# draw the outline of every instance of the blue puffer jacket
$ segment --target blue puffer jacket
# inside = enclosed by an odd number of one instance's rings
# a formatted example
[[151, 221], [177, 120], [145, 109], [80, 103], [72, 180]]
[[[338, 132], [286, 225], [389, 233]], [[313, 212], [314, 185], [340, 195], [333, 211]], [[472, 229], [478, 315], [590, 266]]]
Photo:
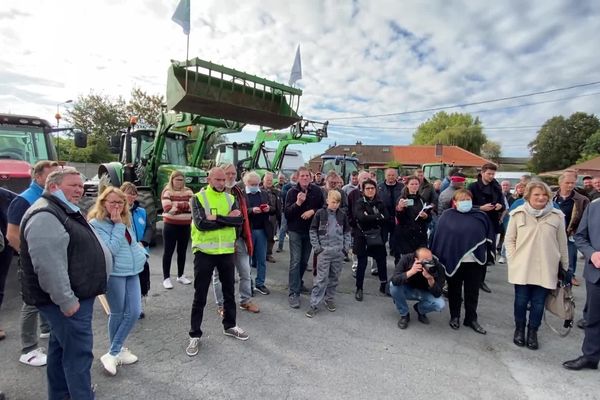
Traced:
[[[135, 234], [131, 228], [127, 228], [123, 223], [114, 224], [110, 219], [103, 220], [91, 219], [90, 224], [97, 232], [111, 252], [113, 259], [113, 267], [111, 275], [116, 276], [130, 276], [139, 274], [143, 269], [146, 259], [146, 254], [141, 244], [137, 242]], [[131, 239], [131, 245], [124, 232], [128, 229]]]

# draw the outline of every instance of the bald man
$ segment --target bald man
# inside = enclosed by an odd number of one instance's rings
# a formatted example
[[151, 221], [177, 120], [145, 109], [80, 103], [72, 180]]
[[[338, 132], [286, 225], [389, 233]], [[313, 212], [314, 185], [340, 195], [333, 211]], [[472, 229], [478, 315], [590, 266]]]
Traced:
[[248, 336], [236, 323], [235, 281], [234, 258], [236, 235], [236, 228], [243, 224], [243, 218], [233, 195], [225, 192], [226, 186], [226, 179], [225, 170], [217, 167], [210, 170], [208, 177], [208, 186], [204, 188], [191, 199], [191, 204], [193, 223], [191, 228], [192, 248], [194, 255], [194, 296], [191, 314], [191, 328], [189, 334], [189, 343], [186, 349], [186, 354], [191, 357], [198, 354], [202, 334], [201, 325], [209, 287], [214, 269], [217, 268], [222, 286], [224, 302], [223, 329], [223, 334], [242, 340], [247, 340]]

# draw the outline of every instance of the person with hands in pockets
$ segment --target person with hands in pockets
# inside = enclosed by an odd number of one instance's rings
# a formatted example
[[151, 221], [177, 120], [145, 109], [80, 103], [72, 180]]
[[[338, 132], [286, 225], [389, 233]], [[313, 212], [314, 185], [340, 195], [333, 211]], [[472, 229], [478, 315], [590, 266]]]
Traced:
[[127, 203], [126, 195], [119, 189], [111, 186], [106, 188], [98, 198], [95, 205], [88, 214], [89, 223], [93, 227], [112, 255], [113, 267], [108, 279], [106, 295], [110, 309], [108, 328], [110, 347], [109, 352], [103, 355], [100, 360], [106, 372], [112, 376], [116, 375], [118, 365], [125, 365], [132, 364], [138, 361], [138, 357], [133, 354], [123, 345], [139, 317], [141, 310], [141, 294], [140, 283], [138, 275], [142, 272], [146, 259], [146, 253], [141, 243], [137, 241], [136, 235], [132, 228], [131, 217]]
[[318, 257], [317, 262], [317, 272], [311, 294], [310, 307], [306, 313], [307, 317], [311, 318], [317, 313], [319, 304], [325, 299], [325, 305], [330, 312], [334, 312], [336, 308], [334, 299], [343, 264], [343, 254], [349, 250], [351, 241], [350, 230], [347, 215], [339, 208], [341, 203], [341, 193], [336, 190], [329, 190], [327, 197], [327, 208], [323, 208], [318, 211], [312, 221], [309, 235], [315, 253]]

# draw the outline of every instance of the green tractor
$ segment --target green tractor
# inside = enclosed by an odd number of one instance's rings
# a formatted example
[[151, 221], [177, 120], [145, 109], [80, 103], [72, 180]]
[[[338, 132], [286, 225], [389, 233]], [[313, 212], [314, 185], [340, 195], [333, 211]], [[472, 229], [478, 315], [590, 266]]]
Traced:
[[[178, 170], [184, 174], [187, 186], [196, 192], [207, 183], [207, 173], [204, 163], [212, 136], [240, 132], [246, 123], [275, 127], [288, 126], [302, 119], [291, 106], [296, 103], [296, 110], [302, 92], [297, 89], [195, 58], [186, 62], [173, 61], [168, 71], [167, 92], [167, 107], [174, 111], [161, 113], [158, 125], [155, 129], [136, 129], [135, 119], [121, 135], [119, 149], [119, 161], [100, 165], [98, 172], [99, 181], [116, 187], [127, 181], [135, 183], [138, 187], [140, 204], [147, 210], [150, 223], [155, 232], [161, 209], [160, 195], [172, 172]], [[100, 182], [86, 184], [83, 209], [88, 208], [97, 196]], [[193, 151], [187, 152], [190, 141], [193, 145]], [[196, 137], [191, 136], [196, 131]]]

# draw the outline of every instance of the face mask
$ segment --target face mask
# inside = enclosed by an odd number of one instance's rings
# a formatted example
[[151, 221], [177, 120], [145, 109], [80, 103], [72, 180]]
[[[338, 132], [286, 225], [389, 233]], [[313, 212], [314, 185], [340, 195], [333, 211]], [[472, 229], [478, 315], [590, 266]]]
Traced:
[[257, 186], [248, 186], [247, 188], [249, 193], [250, 193], [254, 194], [259, 192], [259, 187]]
[[80, 212], [80, 208], [76, 205], [67, 200], [66, 196], [62, 190], [58, 190], [54, 192], [53, 191], [52, 195], [58, 198], [64, 203], [72, 210], [76, 212]]
[[456, 208], [459, 212], [464, 213], [465, 213], [469, 212], [472, 208], [472, 200], [463, 200], [457, 202], [457, 206]]

